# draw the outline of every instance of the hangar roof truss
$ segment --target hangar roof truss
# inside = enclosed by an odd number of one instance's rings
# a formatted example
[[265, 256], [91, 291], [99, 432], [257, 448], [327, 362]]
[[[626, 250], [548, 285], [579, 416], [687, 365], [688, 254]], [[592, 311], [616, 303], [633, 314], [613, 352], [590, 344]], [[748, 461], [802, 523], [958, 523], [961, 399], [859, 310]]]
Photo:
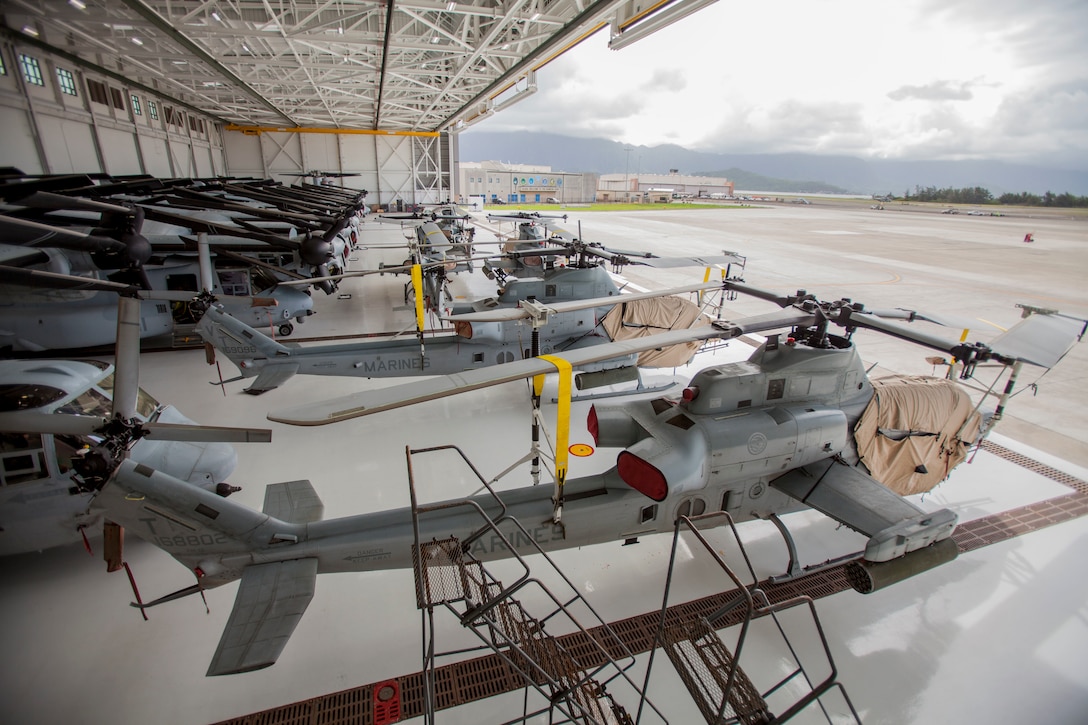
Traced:
[[78, 57], [82, 62], [117, 73], [228, 122], [244, 126], [309, 127], [395, 131], [440, 131], [485, 112], [490, 100], [533, 70], [605, 25], [625, 3], [620, 0], [298, 0], [6, 0], [2, 13], [10, 35], [30, 40], [25, 28], [38, 33], [35, 43]]

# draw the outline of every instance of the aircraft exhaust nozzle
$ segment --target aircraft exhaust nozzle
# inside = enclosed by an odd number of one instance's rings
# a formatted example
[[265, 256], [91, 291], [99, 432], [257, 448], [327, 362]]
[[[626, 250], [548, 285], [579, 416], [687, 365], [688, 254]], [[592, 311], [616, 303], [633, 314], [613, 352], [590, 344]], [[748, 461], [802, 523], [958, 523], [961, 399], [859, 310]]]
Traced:
[[872, 562], [861, 559], [853, 561], [846, 565], [845, 574], [852, 587], [861, 594], [868, 594], [953, 560], [958, 556], [958, 546], [952, 538], [945, 538], [931, 545], [886, 562]]
[[575, 385], [578, 390], [583, 390], [637, 380], [639, 375], [638, 368], [633, 365], [591, 372], [581, 372], [575, 376]]

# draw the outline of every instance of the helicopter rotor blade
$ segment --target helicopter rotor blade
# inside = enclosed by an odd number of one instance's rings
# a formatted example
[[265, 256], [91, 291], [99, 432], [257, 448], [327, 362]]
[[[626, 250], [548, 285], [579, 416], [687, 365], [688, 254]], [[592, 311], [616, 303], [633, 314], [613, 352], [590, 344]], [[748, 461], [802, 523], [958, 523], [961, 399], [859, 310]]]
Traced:
[[[557, 302], [545, 306], [555, 313], [562, 313], [574, 311], [672, 295], [722, 289], [722, 282], [711, 282], [640, 293], [615, 295], [604, 297]], [[531, 318], [530, 313], [522, 307], [504, 308], [453, 315], [444, 318], [451, 321], [482, 322], [510, 321]]]
[[115, 366], [115, 382], [113, 394], [113, 416], [119, 416], [126, 420], [131, 419], [135, 413], [139, 387], [138, 377], [140, 340], [140, 306], [138, 300], [126, 297], [119, 297]]
[[116, 239], [87, 234], [49, 225], [0, 214], [0, 230], [5, 236], [5, 243], [28, 247], [52, 247], [82, 251], [115, 253], [125, 250], [124, 244]]
[[[268, 420], [292, 425], [309, 426], [324, 425], [522, 379], [556, 371], [555, 364], [538, 357], [475, 369], [449, 375], [426, 378], [409, 383], [355, 393], [332, 400], [308, 404], [269, 413]], [[745, 334], [814, 323], [815, 315], [797, 308], [750, 317], [621, 341], [589, 346], [552, 355], [570, 362], [575, 368], [592, 363], [628, 356], [656, 348], [711, 339], [730, 339]]]
[[143, 425], [147, 432], [147, 438], [152, 439], [185, 442], [222, 442], [227, 443], [270, 442], [272, 433], [270, 429], [258, 429], [216, 426], [173, 424], [149, 422]]
[[947, 327], [959, 329], [975, 329], [983, 322], [978, 319], [972, 319], [965, 316], [914, 310], [905, 308], [883, 309], [866, 308], [862, 312], [886, 319], [901, 319], [909, 321], [922, 320]]
[[29, 411], [0, 412], [0, 431], [9, 432], [84, 436], [92, 434], [106, 424], [107, 420], [99, 416], [75, 415], [60, 415], [53, 413], [40, 413]]
[[34, 287], [58, 289], [87, 290], [115, 292], [121, 294], [129, 294], [137, 289], [132, 285], [103, 280], [22, 268], [0, 265], [0, 281], [7, 283]]
[[1088, 325], [1085, 320], [1057, 313], [1036, 313], [1028, 316], [989, 343], [989, 347], [1003, 356], [1046, 368], [1052, 368], [1067, 354], [1074, 344], [1082, 339]]
[[1039, 313], [1025, 318], [989, 343], [964, 343], [943, 338], [868, 314], [850, 314], [846, 325], [873, 329], [898, 338], [948, 353], [969, 365], [975, 362], [995, 359], [1005, 364], [1019, 361], [1046, 368], [1054, 367], [1083, 335], [1088, 322], [1067, 315]]
[[12, 204], [38, 209], [88, 211], [119, 214], [126, 214], [130, 211], [127, 207], [89, 199], [43, 191], [37, 191], [25, 197], [9, 200]]

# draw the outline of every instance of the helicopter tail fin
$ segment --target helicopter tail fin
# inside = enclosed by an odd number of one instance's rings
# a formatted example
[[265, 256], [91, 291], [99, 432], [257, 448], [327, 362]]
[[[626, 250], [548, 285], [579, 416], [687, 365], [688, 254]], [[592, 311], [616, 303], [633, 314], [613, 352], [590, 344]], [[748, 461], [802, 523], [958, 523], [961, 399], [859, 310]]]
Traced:
[[171, 554], [198, 576], [198, 584], [180, 593], [187, 594], [241, 579], [234, 606], [206, 675], [225, 675], [262, 669], [275, 663], [313, 597], [318, 569], [318, 559], [310, 557], [246, 565], [255, 552], [287, 548], [305, 538], [305, 524], [320, 519], [323, 507], [308, 480], [269, 485], [262, 513], [136, 462], [126, 459], [100, 493], [98, 503], [105, 508], [108, 518]]
[[297, 372], [298, 364], [292, 359], [292, 349], [270, 338], [216, 307], [212, 307], [205, 313], [196, 329], [203, 339], [235, 364], [243, 377], [257, 376], [257, 380], [245, 391], [252, 394], [259, 394], [279, 386]]
[[245, 568], [232, 611], [208, 670], [207, 676], [227, 675], [263, 669], [275, 663], [305, 611], [314, 594], [317, 574], [318, 561], [315, 557], [253, 565]]

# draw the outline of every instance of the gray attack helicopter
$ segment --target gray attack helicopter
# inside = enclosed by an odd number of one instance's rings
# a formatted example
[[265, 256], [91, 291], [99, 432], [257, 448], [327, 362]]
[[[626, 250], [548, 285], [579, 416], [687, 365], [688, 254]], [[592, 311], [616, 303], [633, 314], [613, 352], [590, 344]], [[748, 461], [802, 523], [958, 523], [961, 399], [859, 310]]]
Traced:
[[[628, 256], [573, 241], [563, 250], [574, 256], [569, 266], [546, 268], [542, 277], [508, 278], [496, 297], [449, 305], [443, 309], [444, 318], [454, 323], [454, 333], [428, 336], [424, 342], [424, 301], [430, 293], [426, 283], [432, 274], [440, 276], [448, 262], [440, 261], [344, 273], [339, 278], [385, 273], [397, 269], [412, 274], [416, 311], [416, 340], [387, 340], [304, 347], [282, 345], [211, 307], [195, 329], [208, 344], [228, 357], [241, 374], [222, 383], [256, 378], [244, 392], [256, 395], [272, 390], [298, 374], [368, 377], [438, 375], [510, 362], [527, 357], [600, 344], [625, 336], [690, 326], [699, 319], [699, 308], [673, 298], [655, 305], [648, 300], [685, 293], [724, 289], [718, 282], [634, 295], [623, 295], [615, 280], [597, 260], [604, 257], [614, 263], [675, 267], [725, 265], [721, 272], [724, 278], [737, 263], [743, 269], [745, 258], [731, 252], [705, 257], [660, 257], [649, 255]], [[636, 380], [639, 367], [672, 366], [686, 362], [697, 348], [690, 347], [685, 357], [682, 347], [674, 349], [676, 356], [643, 355], [584, 365], [578, 380], [580, 389]]]
[[91, 360], [0, 360], [0, 556], [36, 551], [82, 541], [90, 549], [89, 539], [105, 530], [107, 555], [111, 572], [120, 566], [120, 530], [104, 520], [104, 511], [94, 498], [120, 461], [168, 473], [188, 487], [208, 491], [219, 498], [238, 490], [226, 482], [236, 465], [237, 456], [229, 441], [270, 441], [270, 431], [199, 426], [171, 405], [161, 403], [138, 386], [139, 304], [134, 295], [117, 300], [117, 292], [135, 295], [135, 289], [100, 281], [119, 307], [115, 365]]
[[[245, 392], [256, 395], [278, 387], [297, 374], [367, 377], [394, 377], [420, 375], [438, 375], [509, 363], [528, 357], [595, 346], [626, 335], [691, 326], [701, 318], [699, 306], [671, 295], [722, 289], [720, 283], [706, 283], [652, 292], [623, 295], [603, 268], [568, 268], [549, 279], [513, 279], [498, 300], [479, 301], [476, 311], [448, 315], [446, 319], [454, 323], [454, 333], [422, 336], [422, 265], [415, 265], [415, 281], [421, 291], [417, 295], [417, 340], [372, 340], [343, 344], [307, 346], [289, 346], [276, 342], [212, 306], [195, 329], [205, 342], [229, 358], [241, 373], [224, 383], [255, 377]], [[685, 348], [656, 362], [635, 355], [581, 365], [578, 385], [584, 389], [637, 379], [639, 366], [672, 366], [686, 363], [696, 349]], [[599, 296], [579, 296], [582, 290], [597, 292]]]
[[[782, 311], [647, 337], [362, 393], [269, 415], [271, 420], [298, 425], [326, 424], [553, 371], [678, 343], [789, 329], [788, 337], [774, 334], [745, 362], [710, 367], [698, 373], [679, 398], [657, 398], [591, 409], [587, 426], [599, 446], [620, 448], [615, 467], [601, 474], [568, 480], [557, 456], [555, 486], [533, 486], [430, 505], [415, 518], [410, 507], [323, 521], [322, 502], [308, 480], [268, 485], [261, 513], [187, 485], [166, 474], [122, 462], [98, 495], [112, 518], [176, 558], [196, 576], [195, 584], [142, 606], [154, 606], [240, 579], [235, 605], [207, 674], [220, 676], [273, 665], [313, 596], [317, 574], [413, 567], [413, 542], [455, 538], [465, 559], [482, 561], [510, 556], [511, 551], [553, 550], [616, 541], [632, 543], [642, 536], [672, 531], [676, 517], [723, 509], [737, 522], [761, 518], [777, 522], [793, 551], [793, 543], [778, 515], [811, 507], [870, 537], [863, 556], [848, 564], [853, 585], [867, 593], [943, 564], [957, 555], [951, 535], [958, 517], [950, 510], [926, 511], [882, 484], [885, 467], [859, 438], [858, 425], [875, 405], [904, 415], [873, 427], [883, 446], [905, 450], [921, 439], [937, 438], [932, 457], [914, 463], [914, 475], [931, 466], [942, 479], [990, 424], [948, 389], [959, 387], [952, 381], [917, 381], [915, 386], [941, 388], [918, 410], [883, 395], [879, 381], [870, 381], [851, 337], [858, 327], [876, 330], [954, 355], [961, 378], [973, 376], [979, 363], [996, 362], [1015, 371], [1023, 364], [1054, 366], [1083, 333], [1086, 322], [1054, 314], [1032, 315], [989, 344], [948, 341], [875, 316], [847, 300], [824, 304], [804, 293], [780, 298], [740, 285], [731, 286], [778, 301]], [[997, 408], [1002, 409], [1012, 386], [1007, 385]], [[792, 576], [805, 572], [791, 563]]]

